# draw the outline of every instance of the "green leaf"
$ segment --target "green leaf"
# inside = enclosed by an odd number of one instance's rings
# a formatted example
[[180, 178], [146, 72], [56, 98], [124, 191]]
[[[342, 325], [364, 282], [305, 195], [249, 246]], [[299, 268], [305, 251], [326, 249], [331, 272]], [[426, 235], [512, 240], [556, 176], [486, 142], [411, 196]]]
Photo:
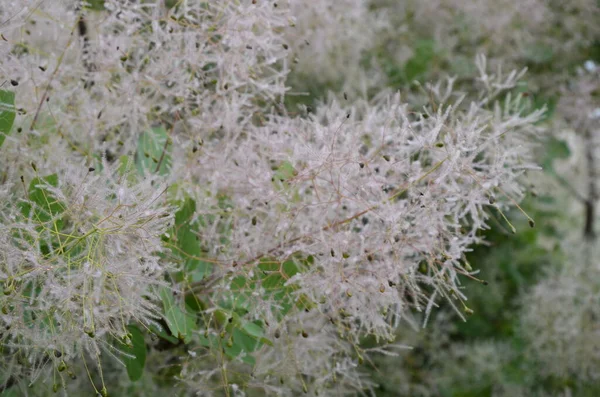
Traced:
[[128, 375], [131, 381], [137, 381], [142, 377], [146, 359], [146, 346], [143, 334], [135, 325], [128, 325], [128, 329], [131, 335], [130, 339], [131, 345], [123, 349], [123, 351], [135, 357], [125, 357], [124, 360]]
[[264, 331], [262, 326], [254, 322], [247, 322], [242, 326], [241, 330], [248, 335], [256, 339], [262, 343], [269, 344], [267, 345], [273, 346], [272, 342], [267, 338], [265, 336]]
[[197, 328], [195, 317], [191, 314], [187, 313], [183, 309], [176, 305], [175, 300], [171, 292], [167, 288], [163, 288], [160, 292], [161, 299], [163, 303], [164, 313], [165, 319], [172, 335], [186, 343], [190, 341], [192, 332], [198, 329]]
[[4, 142], [5, 138], [9, 135], [13, 125], [16, 116], [15, 105], [15, 94], [10, 91], [0, 90], [0, 147]]
[[149, 326], [150, 331], [159, 337], [175, 345], [177, 345], [180, 341], [176, 338], [170, 335], [161, 328], [155, 325], [151, 324]]
[[251, 353], [253, 352], [263, 344], [257, 340], [257, 339], [245, 333], [241, 330], [237, 328], [235, 328], [232, 333], [232, 340], [233, 344], [224, 348], [226, 354], [231, 357], [235, 357], [239, 356], [242, 352]]
[[105, 0], [87, 0], [88, 5], [87, 9], [95, 11], [101, 11], [105, 10], [104, 1]]
[[136, 159], [138, 170], [142, 175], [158, 172], [161, 175], [167, 175], [172, 165], [170, 139], [167, 132], [163, 126], [155, 127], [145, 132], [139, 137]]
[[197, 313], [203, 310], [203, 303], [199, 300], [197, 296], [193, 294], [187, 294], [185, 297], [185, 303], [186, 307], [189, 311]]
[[289, 179], [293, 177], [295, 173], [295, 170], [293, 166], [290, 162], [286, 161], [285, 161], [278, 167], [275, 173], [274, 177], [278, 180], [285, 180]]
[[244, 324], [242, 328], [248, 335], [253, 336], [256, 338], [260, 338], [264, 337], [263, 329], [258, 325], [254, 323], [250, 322], [248, 322]]
[[291, 163], [287, 161], [283, 161], [275, 171], [273, 177], [274, 186], [286, 188], [288, 187], [287, 181], [293, 178], [297, 173], [297, 172]]
[[186, 274], [189, 275], [188, 282], [196, 282], [200, 281], [212, 271], [212, 264], [198, 259], [204, 255], [201, 249], [201, 245], [197, 237], [199, 226], [197, 222], [193, 221], [196, 208], [196, 202], [188, 197], [181, 205], [179, 209], [175, 214], [175, 227], [176, 245], [179, 255], [184, 262], [184, 269]]
[[[64, 212], [66, 208], [64, 204], [57, 200], [49, 190], [48, 187], [58, 187], [58, 177], [55, 173], [45, 177], [35, 177], [30, 183], [28, 191], [29, 200], [20, 204], [21, 212], [25, 217], [31, 216], [40, 223], [47, 222], [54, 217]], [[61, 221], [57, 221], [57, 227], [61, 225]]]

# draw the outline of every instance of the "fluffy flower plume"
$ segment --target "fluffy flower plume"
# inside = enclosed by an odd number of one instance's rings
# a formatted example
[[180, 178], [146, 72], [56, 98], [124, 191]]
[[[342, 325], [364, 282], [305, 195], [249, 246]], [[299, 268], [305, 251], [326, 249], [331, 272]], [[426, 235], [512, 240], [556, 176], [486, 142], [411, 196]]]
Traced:
[[110, 336], [130, 345], [128, 325], [132, 320], [147, 325], [154, 325], [161, 314], [153, 302], [157, 287], [164, 285], [163, 278], [169, 264], [158, 259], [164, 249], [160, 240], [170, 221], [170, 209], [164, 205], [164, 187], [148, 194], [151, 179], [136, 184], [129, 179], [129, 175], [104, 162], [104, 171], [94, 174], [84, 166], [60, 174], [60, 181], [55, 173], [45, 177], [37, 177], [30, 182], [27, 196], [19, 200], [18, 207], [8, 209], [2, 215], [1, 231], [2, 263], [0, 275], [3, 281], [2, 324], [7, 330], [1, 334], [7, 357], [6, 366], [12, 366], [14, 360], [28, 360], [35, 368], [52, 362], [59, 370], [72, 360], [77, 360], [84, 351], [96, 357], [106, 347]]
[[[427, 315], [444, 298], [460, 313], [470, 313], [460, 278], [475, 278], [464, 254], [480, 241], [491, 210], [503, 216], [508, 229], [514, 229], [502, 213], [523, 197], [522, 175], [534, 167], [529, 146], [543, 112], [529, 110], [524, 96], [512, 92], [523, 73], [490, 73], [484, 57], [478, 57], [478, 90], [459, 92], [453, 79], [423, 86], [423, 94], [382, 93], [364, 100], [352, 84], [369, 80], [357, 65], [378, 30], [389, 25], [376, 15], [368, 33], [349, 28], [368, 10], [366, 1], [327, 2], [204, 1], [156, 2], [106, 0], [97, 12], [84, 3], [24, 1], [0, 4], [5, 44], [0, 50], [0, 72], [10, 78], [16, 94], [17, 132], [6, 136], [1, 159], [7, 167], [0, 193], [13, 202], [0, 217], [0, 276], [4, 283], [2, 345], [13, 362], [41, 368], [51, 362], [61, 374], [70, 360], [92, 356], [97, 361], [101, 388], [86, 367], [96, 393], [108, 394], [102, 371], [103, 352], [128, 351], [117, 357], [139, 358], [146, 347], [145, 340], [130, 329], [132, 323], [168, 344], [179, 369], [171, 377], [196, 393], [208, 395], [217, 387], [240, 396], [247, 389], [282, 395], [324, 392], [332, 388], [342, 394], [352, 394], [372, 387], [357, 368], [370, 353], [359, 346], [362, 338], [373, 335], [377, 341], [393, 341], [396, 328], [413, 308]], [[352, 89], [293, 116], [284, 105], [289, 64], [296, 60], [298, 74], [314, 75], [319, 82], [340, 80], [332, 70], [342, 69]], [[329, 41], [341, 27], [352, 33]], [[22, 375], [9, 368], [13, 381]], [[182, 357], [181, 344], [191, 348]], [[152, 340], [157, 351], [165, 347]]]

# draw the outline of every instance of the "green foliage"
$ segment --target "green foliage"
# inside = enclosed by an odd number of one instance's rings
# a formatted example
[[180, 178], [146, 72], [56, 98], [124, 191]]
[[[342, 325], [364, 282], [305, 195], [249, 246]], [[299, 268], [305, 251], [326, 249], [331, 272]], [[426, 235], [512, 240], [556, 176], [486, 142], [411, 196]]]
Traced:
[[546, 172], [555, 175], [556, 173], [554, 169], [553, 163], [555, 159], [564, 159], [568, 158], [571, 154], [567, 143], [552, 136], [551, 136], [546, 139], [544, 147], [544, 154], [542, 158], [542, 166]]
[[[558, 245], [548, 247], [547, 241], [559, 241], [564, 237], [557, 227], [562, 221], [554, 199], [549, 196], [527, 197], [522, 204], [523, 210], [535, 220], [535, 227], [531, 228], [521, 211], [513, 210], [506, 214], [516, 228], [516, 234], [510, 233], [501, 217], [492, 213], [491, 229], [485, 232], [485, 240], [491, 244], [479, 246], [466, 257], [472, 268], [480, 271], [476, 277], [486, 281], [487, 285], [471, 280], [465, 280], [464, 285], [469, 298], [469, 306], [475, 313], [464, 322], [450, 320], [453, 326], [446, 343], [441, 344], [435, 340], [436, 330], [435, 317], [440, 314], [434, 311], [428, 327], [420, 331], [418, 343], [410, 342], [414, 349], [402, 354], [399, 361], [412, 384], [431, 387], [432, 377], [436, 378], [433, 385], [439, 396], [450, 397], [491, 397], [498, 386], [514, 385], [528, 391], [532, 384], [535, 389], [560, 390], [566, 386], [550, 386], [545, 379], [536, 378], [536, 365], [524, 354], [526, 346], [519, 332], [520, 322], [519, 314], [524, 295], [542, 279], [549, 268], [559, 266], [567, 260]], [[478, 350], [483, 346], [499, 346], [498, 354], [503, 355], [494, 359], [495, 364], [488, 368], [480, 368], [478, 360], [482, 359]], [[377, 396], [422, 395], [416, 392], [398, 394], [396, 384], [382, 377], [383, 386], [378, 390]], [[568, 155], [568, 148], [557, 141], [551, 156], [555, 158]], [[452, 312], [446, 304], [440, 310]]]
[[559, 239], [560, 235], [555, 226], [557, 215], [554, 209], [545, 209], [541, 202], [551, 200], [550, 197], [528, 198], [521, 207], [536, 221], [536, 226], [532, 229], [525, 218], [517, 211], [511, 211], [508, 215], [518, 232], [514, 235], [504, 231], [501, 225], [503, 220], [495, 217], [492, 222], [496, 225], [486, 232], [486, 240], [491, 242], [491, 246], [478, 246], [467, 258], [473, 267], [480, 270], [478, 277], [489, 282], [487, 286], [472, 282], [468, 283], [470, 307], [475, 311], [476, 315], [469, 317], [468, 321], [457, 324], [458, 328], [458, 338], [463, 339], [476, 340], [484, 338], [511, 338], [515, 333], [519, 319], [515, 314], [519, 308], [521, 296], [534, 285], [542, 277], [549, 266], [558, 266], [564, 258], [558, 247], [550, 249], [540, 243], [548, 238]]
[[[58, 176], [55, 174], [44, 177], [36, 177], [30, 182], [28, 192], [28, 200], [22, 202], [20, 207], [22, 214], [26, 217], [32, 216], [33, 219], [40, 223], [45, 223], [64, 212], [66, 208], [64, 204], [57, 200], [48, 188], [58, 186]], [[56, 220], [56, 227], [59, 231], [62, 220]]]
[[160, 295], [163, 305], [165, 320], [172, 335], [185, 343], [189, 343], [192, 337], [192, 333], [198, 329], [195, 318], [195, 316], [189, 313], [182, 307], [175, 302], [175, 299], [171, 291], [167, 288], [162, 288], [160, 291]]
[[136, 156], [136, 164], [139, 171], [142, 175], [156, 172], [160, 175], [164, 175], [168, 174], [172, 163], [171, 156], [170, 139], [167, 132], [163, 126], [154, 127], [140, 135], [138, 142], [138, 148]]
[[285, 285], [287, 280], [302, 270], [301, 267], [307, 264], [308, 260], [301, 262], [297, 260], [291, 260], [281, 263], [264, 258], [258, 266], [259, 271], [256, 271], [252, 277], [237, 276], [233, 281], [231, 289], [233, 293], [230, 299], [220, 303], [220, 306], [226, 310], [235, 311], [243, 315], [249, 310], [253, 301], [252, 297], [255, 291], [261, 288], [265, 291], [260, 300], [273, 300], [277, 302], [279, 307], [277, 311], [277, 315], [279, 319], [283, 318], [296, 304], [303, 307], [303, 300], [299, 299], [296, 303], [292, 295], [296, 289], [293, 285]]
[[95, 11], [101, 11], [105, 10], [104, 1], [105, 0], [86, 0], [87, 4], [88, 4], [87, 9]]
[[194, 219], [196, 208], [196, 202], [190, 198], [186, 198], [180, 206], [175, 215], [174, 235], [176, 240], [176, 254], [180, 257], [184, 264], [184, 271], [189, 282], [195, 282], [200, 281], [210, 273], [212, 268], [211, 264], [200, 259], [203, 255], [201, 244], [198, 237], [200, 222]]
[[10, 134], [16, 116], [15, 103], [15, 94], [10, 91], [0, 90], [0, 148], [4, 142], [6, 137]]
[[391, 87], [397, 88], [409, 85], [416, 80], [420, 80], [430, 73], [434, 65], [438, 60], [439, 56], [436, 46], [435, 41], [428, 39], [419, 39], [411, 46], [413, 50], [413, 56], [403, 65], [398, 64], [394, 59], [390, 58], [388, 52], [381, 48], [376, 56], [377, 56], [384, 69]]
[[435, 42], [432, 40], [418, 40], [413, 48], [414, 52], [413, 56], [405, 65], [404, 69], [405, 79], [410, 82], [423, 76], [429, 69], [435, 55]]
[[130, 334], [129, 339], [130, 344], [121, 350], [133, 357], [125, 357], [124, 360], [129, 378], [132, 381], [137, 381], [142, 377], [146, 359], [146, 346], [143, 333], [134, 325], [129, 325], [128, 328]]

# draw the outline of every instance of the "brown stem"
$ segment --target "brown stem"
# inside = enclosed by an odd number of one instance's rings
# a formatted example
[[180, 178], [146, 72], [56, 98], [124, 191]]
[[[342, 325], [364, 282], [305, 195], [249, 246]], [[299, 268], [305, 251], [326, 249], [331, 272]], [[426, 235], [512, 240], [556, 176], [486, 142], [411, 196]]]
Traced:
[[596, 164], [594, 153], [595, 145], [593, 144], [593, 140], [591, 128], [587, 128], [585, 132], [585, 143], [586, 141], [585, 153], [587, 165], [588, 188], [588, 192], [585, 204], [585, 215], [584, 238], [590, 241], [594, 241], [596, 238], [595, 225], [596, 207], [596, 203], [598, 195], [597, 185]]

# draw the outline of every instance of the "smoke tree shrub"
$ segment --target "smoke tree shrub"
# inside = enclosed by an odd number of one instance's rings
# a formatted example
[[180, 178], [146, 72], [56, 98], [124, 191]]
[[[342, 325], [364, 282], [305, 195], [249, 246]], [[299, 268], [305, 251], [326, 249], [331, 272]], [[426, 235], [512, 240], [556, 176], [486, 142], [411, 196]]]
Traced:
[[[455, 88], [453, 78], [422, 86], [422, 94], [381, 93], [370, 99], [358, 95], [359, 90], [338, 93], [318, 106], [293, 115], [283, 104], [289, 70], [297, 63], [298, 72], [325, 82], [332, 77], [310, 67], [313, 60], [326, 69], [338, 64], [348, 51], [354, 65], [369, 40], [360, 41], [356, 50], [348, 42], [303, 50], [296, 39], [328, 37], [351, 25], [366, 4], [356, 1], [338, 9], [337, 2], [319, 1], [309, 6], [291, 1], [166, 1], [41, 2], [5, 1], [0, 6], [2, 42], [0, 72], [7, 80], [0, 91], [2, 102], [0, 253], [3, 389], [78, 392], [90, 389], [101, 395], [124, 393], [130, 381], [142, 383], [137, 392], [174, 386], [185, 395], [286, 395], [327, 393], [352, 394], [367, 392], [373, 385], [359, 367], [372, 353], [394, 354], [394, 332], [414, 309], [427, 315], [444, 300], [460, 314], [471, 313], [461, 279], [477, 279], [464, 254], [481, 241], [480, 230], [488, 228], [489, 211], [498, 212], [513, 231], [503, 212], [523, 198], [522, 175], [534, 168], [530, 147], [543, 111], [528, 109], [528, 99], [514, 91], [523, 72], [490, 71], [483, 56], [476, 59], [477, 74], [472, 87]], [[360, 344], [365, 337], [374, 337], [382, 347], [367, 349]], [[316, 12], [324, 18], [319, 34], [310, 22]], [[358, 69], [340, 68], [351, 79], [365, 78]], [[335, 20], [325, 18], [332, 8], [346, 14]]]

